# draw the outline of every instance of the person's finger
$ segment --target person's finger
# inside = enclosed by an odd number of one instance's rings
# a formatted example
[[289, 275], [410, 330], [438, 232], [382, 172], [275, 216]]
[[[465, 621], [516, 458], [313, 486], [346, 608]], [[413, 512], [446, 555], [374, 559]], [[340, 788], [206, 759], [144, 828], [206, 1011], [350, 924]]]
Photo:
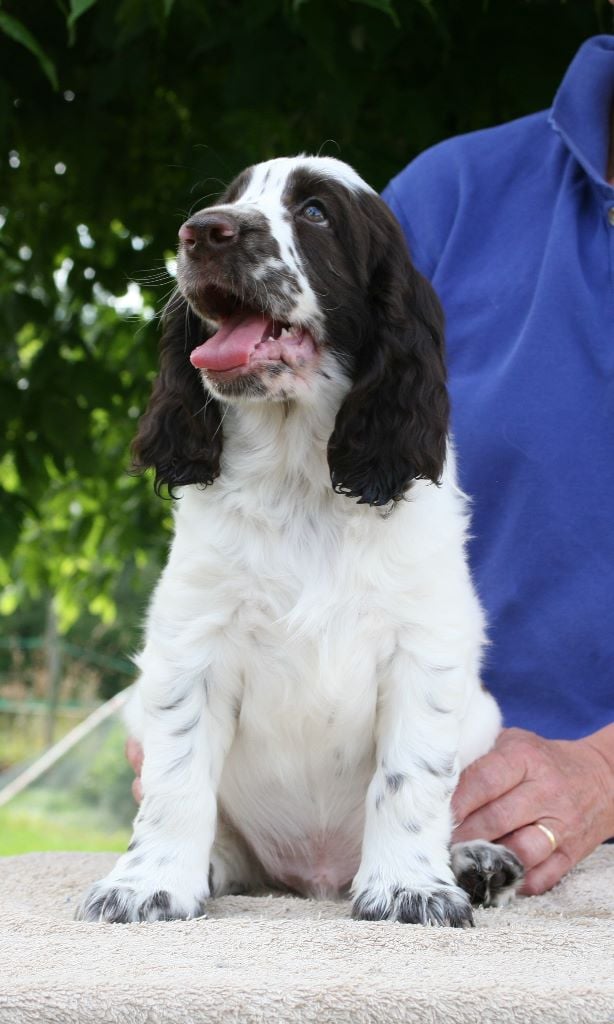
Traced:
[[503, 836], [535, 821], [540, 815], [542, 796], [534, 782], [524, 782], [468, 815], [455, 831], [454, 842], [476, 839], [499, 840]]
[[527, 873], [520, 892], [525, 895], [539, 895], [549, 890], [570, 870], [574, 862], [563, 850], [556, 850], [552, 855]]
[[133, 737], [128, 737], [125, 746], [125, 753], [129, 763], [137, 775], [141, 772], [143, 761], [143, 749], [140, 743]]
[[[498, 839], [499, 843], [508, 848], [519, 858], [527, 872], [546, 861], [553, 853], [552, 843], [548, 837], [535, 823], [531, 823]], [[557, 832], [560, 833], [561, 827], [559, 822], [545, 817], [540, 817], [539, 821], [548, 828], [557, 840]]]
[[525, 772], [524, 764], [521, 758], [509, 759], [496, 748], [474, 762], [463, 771], [452, 799], [452, 812], [456, 821], [460, 824], [473, 812], [511, 790], [523, 780]]
[[142, 801], [143, 795], [142, 783], [140, 777], [136, 777], [133, 781], [131, 786], [133, 795], [136, 803], [140, 803]]

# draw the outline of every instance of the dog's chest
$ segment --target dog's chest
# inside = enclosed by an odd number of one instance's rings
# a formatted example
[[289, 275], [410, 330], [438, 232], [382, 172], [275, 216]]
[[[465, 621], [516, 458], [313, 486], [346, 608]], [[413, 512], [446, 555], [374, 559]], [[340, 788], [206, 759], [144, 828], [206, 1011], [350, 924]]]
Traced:
[[[349, 882], [359, 863], [365, 795], [374, 767], [374, 744], [378, 670], [392, 642], [383, 611], [366, 581], [359, 582], [356, 567], [350, 568], [351, 552], [338, 551], [329, 561], [319, 552], [294, 553], [283, 565], [271, 558], [267, 572], [249, 577], [250, 599], [242, 601], [225, 633], [226, 653], [220, 650], [220, 671], [240, 649], [240, 708], [234, 740], [225, 764], [219, 795], [223, 808], [248, 841], [271, 876], [305, 892], [332, 893]], [[344, 587], [342, 577], [353, 571], [354, 587]]]
[[375, 709], [377, 693], [376, 666], [369, 657], [360, 662], [354, 650], [332, 637], [325, 653], [313, 639], [286, 639], [286, 646], [274, 651], [274, 630], [257, 632], [249, 649], [236, 734], [225, 764], [219, 795], [221, 806], [248, 842], [270, 877], [309, 895], [333, 895], [350, 882], [359, 864], [366, 790], [374, 770]]

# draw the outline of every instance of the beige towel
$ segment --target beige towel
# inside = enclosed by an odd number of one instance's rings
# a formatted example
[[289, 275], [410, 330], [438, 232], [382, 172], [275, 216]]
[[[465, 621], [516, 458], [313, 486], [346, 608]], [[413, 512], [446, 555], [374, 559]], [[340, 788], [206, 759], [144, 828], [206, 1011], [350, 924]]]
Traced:
[[166, 1024], [299, 1022], [303, 1024], [427, 1022], [431, 1024], [520, 1024], [614, 1023], [614, 845], [598, 850], [550, 894], [518, 901], [512, 908], [477, 911], [475, 930], [435, 929], [412, 925], [352, 922], [348, 903], [316, 902], [285, 896], [227, 897], [211, 902], [208, 919], [135, 925], [96, 925], [73, 922], [74, 905], [87, 885], [107, 872], [115, 857], [107, 854], [38, 854], [0, 859], [0, 1024]]

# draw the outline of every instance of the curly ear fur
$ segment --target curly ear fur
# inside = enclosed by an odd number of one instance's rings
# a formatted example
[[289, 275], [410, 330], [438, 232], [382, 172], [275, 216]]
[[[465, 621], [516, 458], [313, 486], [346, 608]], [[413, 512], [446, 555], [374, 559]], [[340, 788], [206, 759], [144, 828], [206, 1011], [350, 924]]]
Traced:
[[360, 348], [355, 358], [353, 386], [337, 414], [334, 431], [329, 441], [328, 456], [333, 486], [339, 493], [358, 498], [359, 502], [377, 506], [401, 499], [413, 480], [423, 479], [438, 483], [444, 468], [449, 412], [444, 355], [443, 314], [433, 289], [411, 264], [400, 226], [383, 202], [370, 197], [371, 249], [367, 323]]
[[164, 331], [160, 343], [160, 372], [154, 383], [148, 407], [140, 420], [137, 434], [132, 444], [133, 470], [140, 471], [153, 467], [155, 471], [155, 489], [158, 495], [166, 484], [171, 495], [174, 487], [196, 483], [211, 484], [219, 473], [222, 444], [221, 415], [218, 402], [204, 391], [199, 373], [190, 363], [189, 354], [205, 337], [205, 326], [183, 299], [173, 298], [169, 304], [164, 319]]

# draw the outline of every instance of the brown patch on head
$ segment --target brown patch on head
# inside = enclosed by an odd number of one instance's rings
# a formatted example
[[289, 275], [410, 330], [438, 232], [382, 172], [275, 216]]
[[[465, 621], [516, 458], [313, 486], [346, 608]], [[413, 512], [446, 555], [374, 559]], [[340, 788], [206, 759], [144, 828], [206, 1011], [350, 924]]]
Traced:
[[246, 190], [253, 176], [253, 168], [249, 167], [244, 170], [236, 177], [234, 178], [220, 198], [219, 204], [233, 203], [237, 201]]

